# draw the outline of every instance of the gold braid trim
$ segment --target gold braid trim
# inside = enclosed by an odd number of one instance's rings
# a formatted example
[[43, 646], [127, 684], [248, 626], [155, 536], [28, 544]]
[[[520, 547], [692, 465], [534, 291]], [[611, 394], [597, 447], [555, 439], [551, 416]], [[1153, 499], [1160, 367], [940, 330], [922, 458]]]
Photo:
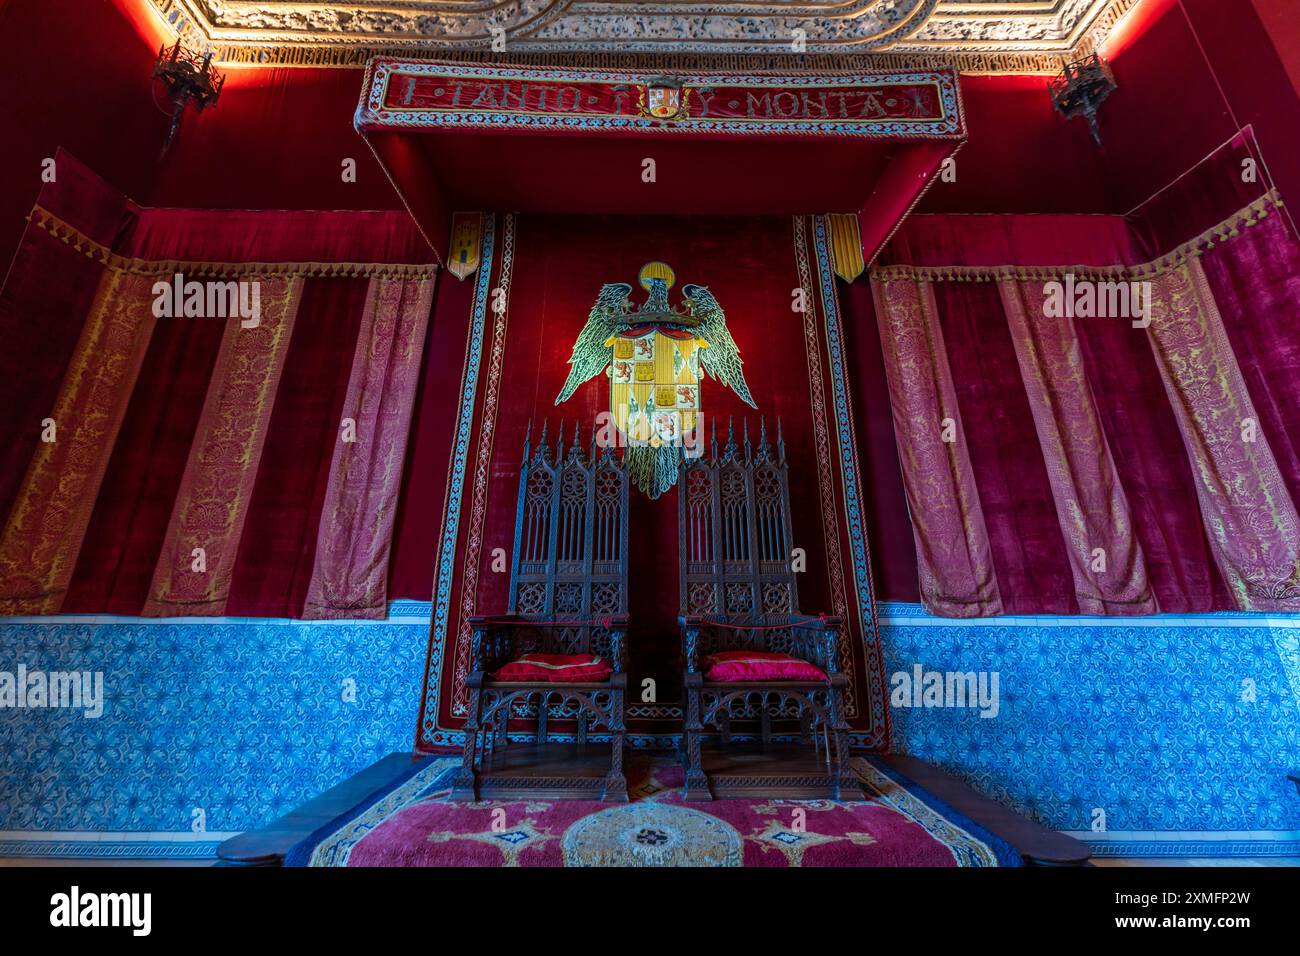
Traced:
[[1274, 209], [1280, 209], [1284, 204], [1277, 189], [1272, 190], [1196, 237], [1157, 259], [1134, 266], [1115, 265], [1109, 266], [1072, 265], [1054, 266], [923, 266], [901, 265], [872, 267], [870, 274], [873, 280], [911, 279], [917, 281], [993, 282], [1007, 280], [1049, 281], [1059, 279], [1069, 274], [1077, 278], [1101, 280], [1150, 280], [1181, 267], [1189, 260], [1239, 235], [1244, 228], [1250, 228], [1267, 218]]
[[141, 276], [167, 276], [180, 272], [194, 277], [239, 275], [243, 276], [308, 277], [374, 277], [386, 279], [426, 279], [434, 276], [439, 267], [435, 264], [283, 262], [224, 262], [140, 259], [120, 255], [87, 236], [76, 228], [38, 205], [27, 218], [30, 223], [54, 236], [75, 250], [117, 272]]

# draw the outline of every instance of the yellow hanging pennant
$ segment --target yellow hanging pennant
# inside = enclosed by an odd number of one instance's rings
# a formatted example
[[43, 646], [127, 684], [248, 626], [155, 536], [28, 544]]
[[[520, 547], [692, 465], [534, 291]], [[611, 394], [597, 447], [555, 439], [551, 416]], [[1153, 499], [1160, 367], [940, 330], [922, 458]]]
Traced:
[[865, 266], [857, 214], [830, 214], [826, 216], [830, 231], [830, 243], [833, 271], [847, 282], [852, 282], [864, 272]]

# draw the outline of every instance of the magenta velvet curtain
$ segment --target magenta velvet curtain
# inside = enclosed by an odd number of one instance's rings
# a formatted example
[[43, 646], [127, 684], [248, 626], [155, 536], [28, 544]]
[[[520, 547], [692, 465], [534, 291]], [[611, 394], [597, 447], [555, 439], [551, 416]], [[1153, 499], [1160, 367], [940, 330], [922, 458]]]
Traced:
[[[873, 273], [884, 361], [894, 403], [895, 433], [916, 541], [921, 598], [937, 614], [1202, 612], [1219, 609], [1300, 610], [1300, 528], [1294, 503], [1300, 494], [1300, 248], [1278, 203], [1258, 188], [1242, 191], [1248, 205], [1171, 245], [1168, 237], [1188, 223], [1201, 223], [1225, 202], [1180, 205], [1163, 196], [1128, 223], [1119, 217], [995, 216], [917, 216], [905, 223]], [[1049, 282], [1075, 273], [1081, 280], [1145, 282], [1153, 298], [1147, 326], [1124, 317], [1055, 317], [1044, 308]], [[946, 451], [933, 443], [945, 423], [954, 424]], [[989, 578], [970, 574], [985, 552], [992, 566]], [[1259, 439], [1238, 440], [1255, 423]], [[1240, 160], [1232, 151], [1216, 165]]]
[[[0, 303], [0, 330], [34, 347], [21, 363], [13, 352], [0, 392], [25, 421], [20, 435], [6, 445], [0, 500], [8, 516], [0, 537], [0, 614], [92, 613], [376, 618], [386, 612], [390, 548], [436, 270], [428, 248], [407, 214], [394, 212], [260, 212], [138, 208], [68, 157], [61, 157], [58, 182], [44, 189]], [[156, 315], [156, 284], [181, 277], [258, 291], [258, 318]]]

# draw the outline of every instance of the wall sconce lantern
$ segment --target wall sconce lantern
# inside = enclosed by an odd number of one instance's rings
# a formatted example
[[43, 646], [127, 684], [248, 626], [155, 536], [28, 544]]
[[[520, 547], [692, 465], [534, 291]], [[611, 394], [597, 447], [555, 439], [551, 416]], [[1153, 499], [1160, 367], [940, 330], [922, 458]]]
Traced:
[[171, 126], [163, 150], [164, 155], [176, 136], [186, 107], [193, 104], [198, 111], [216, 105], [226, 78], [212, 66], [212, 53], [206, 53], [201, 56], [186, 48], [178, 41], [170, 51], [165, 47], [160, 48], [158, 61], [154, 69], [153, 78], [162, 81], [173, 105]]
[[1049, 91], [1057, 110], [1068, 119], [1082, 116], [1086, 118], [1094, 141], [1100, 146], [1102, 142], [1096, 116], [1101, 104], [1117, 86], [1110, 67], [1095, 53], [1087, 57], [1064, 64], [1062, 75], [1049, 79]]

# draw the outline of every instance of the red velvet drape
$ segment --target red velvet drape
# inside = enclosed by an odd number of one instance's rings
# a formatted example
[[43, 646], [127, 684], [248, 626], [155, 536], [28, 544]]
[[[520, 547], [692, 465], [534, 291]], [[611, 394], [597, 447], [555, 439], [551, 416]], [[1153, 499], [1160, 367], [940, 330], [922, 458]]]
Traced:
[[[257, 460], [223, 614], [301, 616], [313, 574], [317, 544], [349, 386], [368, 350], [358, 351], [358, 332], [385, 263], [420, 264], [432, 255], [407, 215], [387, 212], [272, 212], [142, 209], [131, 204], [69, 156], [60, 154], [58, 182], [47, 186], [0, 300], [0, 330], [16, 348], [4, 351], [0, 396], [20, 424], [13, 439], [4, 443], [0, 507], [12, 511], [45, 418], [53, 404], [104, 274], [168, 263], [161, 271], [238, 277], [245, 263], [283, 263], [291, 274], [304, 275], [279, 377], [258, 414], [267, 416], [266, 437]], [[85, 532], [72, 546], [70, 575], [59, 611], [139, 614], [149, 597], [191, 453], [230, 321], [189, 318], [158, 318], [150, 332], [137, 375], [126, 383], [128, 400], [87, 509]], [[81, 421], [60, 421], [62, 431], [81, 427]]]
[[1300, 244], [1284, 216], [1273, 214], [1263, 222], [1207, 252], [1201, 259], [1233, 350], [1268, 441], [1293, 500], [1300, 503]]
[[353, 356], [345, 344], [356, 342], [369, 281], [363, 278], [310, 278], [304, 285], [293, 340], [280, 379], [279, 392], [269, 427], [270, 440], [264, 448], [247, 520], [248, 531], [242, 538], [227, 608], [228, 614], [258, 616], [298, 616], [302, 612], [312, 572], [333, 451], [338, 438]]
[[938, 283], [935, 290], [937, 308], [990, 544], [1004, 609], [1009, 613], [1026, 612], [1074, 613], [1078, 610], [1062, 535], [1044, 462], [1037, 442], [1035, 426], [997, 286], [992, 283]]

